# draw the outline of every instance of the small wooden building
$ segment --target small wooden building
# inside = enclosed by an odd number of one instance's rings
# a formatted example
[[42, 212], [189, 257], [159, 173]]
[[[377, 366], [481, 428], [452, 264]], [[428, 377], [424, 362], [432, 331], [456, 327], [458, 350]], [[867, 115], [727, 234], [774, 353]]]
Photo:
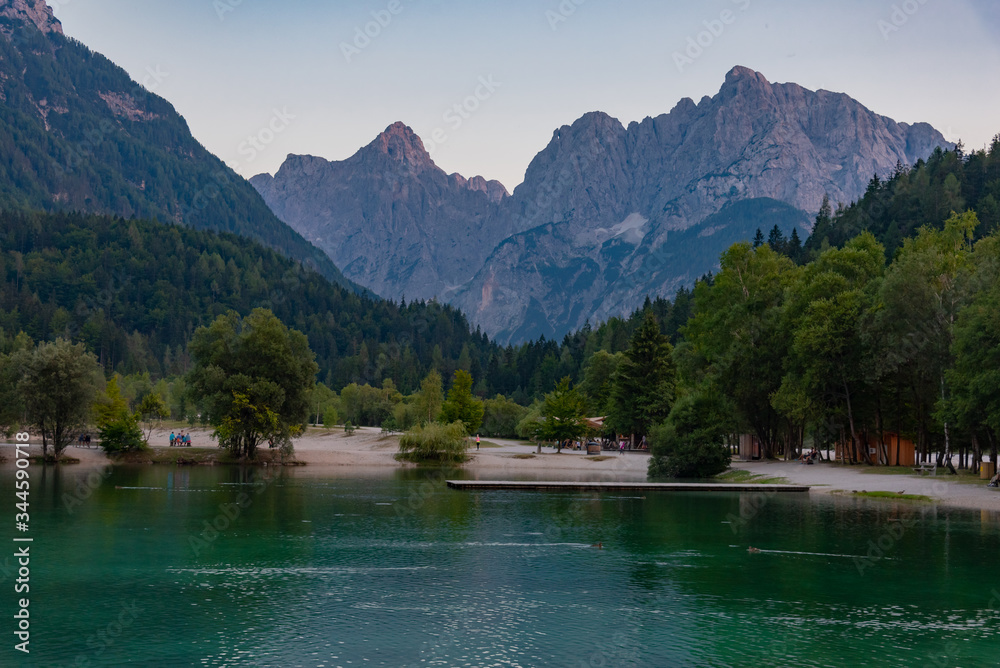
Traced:
[[[916, 465], [916, 451], [915, 444], [910, 440], [901, 438], [899, 434], [892, 432], [885, 432], [881, 444], [876, 433], [867, 435], [865, 444], [858, 448], [855, 454], [855, 460], [874, 465], [899, 466], [911, 467]], [[850, 454], [852, 447], [851, 442], [837, 442], [835, 454], [836, 459], [851, 459]]]

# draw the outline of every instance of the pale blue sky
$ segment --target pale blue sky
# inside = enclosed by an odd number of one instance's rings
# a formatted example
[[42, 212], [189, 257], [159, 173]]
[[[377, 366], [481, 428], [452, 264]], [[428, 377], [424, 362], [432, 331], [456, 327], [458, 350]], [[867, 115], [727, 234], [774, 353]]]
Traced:
[[[906, 122], [926, 121], [970, 148], [983, 147], [1000, 128], [1000, 13], [994, 0], [829, 0], [820, 3], [785, 0], [717, 0], [689, 3], [643, 0], [479, 0], [342, 0], [50, 0], [67, 33], [107, 56], [173, 103], [202, 143], [245, 176], [277, 169], [288, 153], [306, 153], [332, 159], [345, 159], [394, 121], [403, 120], [428, 142], [436, 131], [443, 140], [431, 153], [444, 170], [499, 179], [511, 190], [520, 183], [530, 159], [548, 143], [555, 129], [594, 109], [607, 112], [625, 123], [669, 111], [680, 98], [716, 94], [729, 68], [739, 63], [762, 72], [769, 80], [845, 92], [881, 114]], [[675, 57], [699, 38], [706, 47], [689, 62], [678, 65]], [[353, 44], [357, 32], [381, 15], [384, 26], [367, 25], [374, 38]], [[246, 141], [259, 135], [256, 149]], [[344, 54], [344, 43], [357, 50]]]

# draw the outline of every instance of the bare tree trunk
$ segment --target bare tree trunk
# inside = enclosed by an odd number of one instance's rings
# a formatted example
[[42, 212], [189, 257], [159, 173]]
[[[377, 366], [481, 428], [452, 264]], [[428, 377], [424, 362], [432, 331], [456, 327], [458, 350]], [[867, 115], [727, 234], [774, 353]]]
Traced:
[[856, 454], [859, 441], [859, 437], [855, 425], [851, 397], [849, 387], [845, 378], [843, 382], [845, 393], [849, 424], [853, 446], [852, 453], [852, 464], [855, 463], [855, 454]]

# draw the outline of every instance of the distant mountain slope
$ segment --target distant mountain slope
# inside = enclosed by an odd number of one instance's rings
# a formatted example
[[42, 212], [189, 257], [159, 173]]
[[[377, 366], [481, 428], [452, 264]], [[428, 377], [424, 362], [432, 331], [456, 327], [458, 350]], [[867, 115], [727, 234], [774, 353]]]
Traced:
[[[541, 333], [556, 337], [591, 322], [634, 311], [648, 295], [668, 295], [714, 267], [724, 247], [759, 228], [769, 231], [776, 223], [787, 233], [792, 220], [804, 238], [825, 194], [835, 202], [851, 202], [863, 194], [873, 174], [885, 175], [951, 145], [928, 124], [906, 125], [876, 114], [845, 94], [807, 90], [795, 84], [771, 84], [760, 73], [738, 66], [729, 73], [717, 96], [681, 100], [670, 113], [625, 126], [605, 113], [594, 112], [559, 130], [528, 167], [524, 182], [508, 197], [488, 198], [484, 193], [471, 208], [466, 187], [428, 186], [448, 179], [426, 156], [418, 139], [399, 123], [355, 157], [341, 163], [292, 156], [275, 178], [263, 174], [252, 181], [281, 218], [329, 251], [356, 281], [389, 296], [425, 282], [468, 314], [471, 320], [502, 342], [520, 341]], [[398, 145], [395, 159], [375, 160], [376, 147]], [[695, 235], [683, 233], [702, 224]]]
[[320, 365], [319, 379], [338, 389], [351, 382], [381, 384], [388, 378], [404, 391], [414, 390], [432, 367], [448, 377], [460, 365], [480, 373], [497, 349], [480, 333], [471, 331], [465, 317], [453, 307], [413, 301], [403, 305], [356, 294], [249, 238], [147, 221], [76, 213], [24, 213], [0, 211], [0, 340], [23, 330], [37, 340], [50, 340], [58, 336], [86, 343], [108, 369], [124, 373], [149, 372], [155, 376], [184, 373], [188, 364], [186, 348], [193, 331], [231, 309], [245, 315], [258, 306], [271, 309], [284, 323], [305, 333]]
[[63, 36], [61, 26], [43, 0], [0, 0], [0, 208], [27, 210], [75, 210], [132, 217], [145, 217], [252, 237], [312, 267], [330, 279], [348, 284], [328, 257], [275, 217], [251, 185], [193, 139], [185, 122], [167, 102], [131, 80], [124, 70], [72, 39]]
[[409, 127], [397, 122], [349, 159], [337, 163], [310, 156], [290, 155], [273, 178], [265, 173], [250, 180], [279, 217], [328, 254], [349, 278], [388, 298], [429, 298], [446, 296], [451, 290], [469, 280], [498, 242], [514, 231], [500, 214], [502, 201], [509, 195], [501, 183], [476, 177], [468, 180], [457, 174], [448, 175], [434, 164], [420, 140]]

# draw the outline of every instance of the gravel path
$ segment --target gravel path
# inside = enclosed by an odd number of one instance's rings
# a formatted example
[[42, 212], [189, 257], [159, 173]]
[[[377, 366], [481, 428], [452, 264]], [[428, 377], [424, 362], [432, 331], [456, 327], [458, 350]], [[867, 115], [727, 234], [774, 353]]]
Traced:
[[911, 469], [902, 469], [909, 473], [875, 473], [868, 467], [862, 465], [851, 467], [835, 464], [823, 463], [811, 465], [783, 462], [734, 462], [733, 467], [764, 475], [785, 478], [789, 483], [813, 486], [812, 493], [825, 493], [863, 491], [903, 492], [928, 496], [939, 502], [967, 508], [1000, 511], [1000, 490], [986, 487], [986, 481], [972, 480], [963, 477], [961, 482], [944, 470], [939, 470], [937, 476], [914, 474]]

